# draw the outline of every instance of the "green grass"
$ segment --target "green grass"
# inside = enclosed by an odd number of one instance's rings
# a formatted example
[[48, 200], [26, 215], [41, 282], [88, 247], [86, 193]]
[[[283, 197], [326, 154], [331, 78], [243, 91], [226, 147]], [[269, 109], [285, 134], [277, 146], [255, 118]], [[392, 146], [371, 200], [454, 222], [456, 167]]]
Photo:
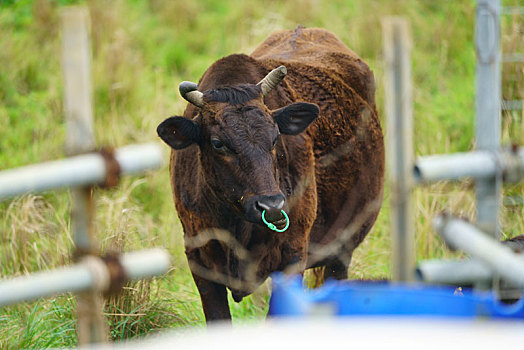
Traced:
[[[197, 81], [208, 66], [217, 59], [232, 53], [249, 53], [274, 30], [295, 28], [297, 24], [322, 27], [332, 31], [367, 62], [374, 71], [377, 83], [377, 100], [383, 124], [383, 75], [381, 18], [386, 15], [404, 15], [412, 25], [415, 133], [413, 142], [418, 155], [471, 150], [473, 146], [475, 55], [473, 43], [474, 1], [435, 2], [431, 1], [270, 0], [262, 1], [202, 0], [198, 1], [141, 0], [87, 1], [91, 14], [93, 94], [95, 103], [96, 137], [99, 145], [110, 144], [115, 146], [157, 140], [155, 128], [165, 117], [183, 113], [185, 103], [176, 90], [181, 80]], [[121, 298], [109, 301], [106, 311], [112, 339], [131, 338], [165, 328], [204, 325], [200, 301], [185, 260], [181, 227], [173, 207], [167, 165], [161, 170], [138, 177], [124, 178], [114, 191], [97, 190], [96, 230], [103, 250], [116, 249], [126, 251], [155, 246], [165, 246], [173, 256], [173, 271], [153, 281], [130, 284]], [[58, 12], [62, 6], [87, 3], [75, 0], [0, 0], [0, 159], [0, 170], [64, 157], [65, 126], [63, 117], [60, 33]], [[0, 203], [0, 277], [14, 276], [69, 264], [72, 247], [69, 216], [70, 193], [64, 190], [33, 196], [29, 195]], [[31, 348], [76, 346], [75, 301], [71, 294], [0, 309], [0, 348]], [[422, 259], [451, 255], [431, 230], [431, 218], [443, 209], [449, 209], [463, 216], [474, 217], [471, 183], [438, 184], [416, 190], [417, 258]], [[383, 209], [371, 233], [355, 253], [350, 273], [353, 278], [381, 278], [390, 276], [389, 192], [386, 187]], [[268, 290], [267, 285], [238, 305], [230, 300], [234, 323], [262, 319], [267, 311]], [[524, 99], [522, 65], [503, 65], [504, 99]], [[522, 18], [509, 16], [502, 21], [504, 48], [522, 52]], [[503, 114], [503, 139], [506, 143], [523, 141], [522, 112]], [[523, 232], [522, 205], [503, 209], [502, 225], [506, 234], [510, 236]], [[522, 186], [507, 186], [507, 194], [522, 195]], [[506, 5], [518, 5], [518, 0], [506, 0]]]

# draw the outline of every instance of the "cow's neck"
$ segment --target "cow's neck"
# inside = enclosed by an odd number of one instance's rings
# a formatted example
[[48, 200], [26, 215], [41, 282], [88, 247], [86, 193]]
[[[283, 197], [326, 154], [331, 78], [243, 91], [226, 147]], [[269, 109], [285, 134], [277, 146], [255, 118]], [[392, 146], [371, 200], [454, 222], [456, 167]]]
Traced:
[[247, 55], [239, 54], [235, 54], [224, 57], [213, 64], [206, 72], [199, 83], [199, 87], [201, 90], [205, 90], [223, 86], [227, 86], [250, 83], [255, 85], [264, 75], [264, 71], [260, 64], [255, 60]]

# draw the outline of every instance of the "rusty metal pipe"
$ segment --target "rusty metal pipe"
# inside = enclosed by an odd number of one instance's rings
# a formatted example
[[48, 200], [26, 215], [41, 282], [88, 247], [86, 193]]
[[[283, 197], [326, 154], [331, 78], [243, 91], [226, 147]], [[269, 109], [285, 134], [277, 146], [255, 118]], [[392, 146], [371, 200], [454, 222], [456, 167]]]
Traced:
[[[103, 183], [107, 175], [107, 166], [103, 157], [98, 153], [89, 153], [64, 159], [7, 170], [0, 172], [0, 199], [6, 198], [30, 192], [38, 192], [65, 187], [76, 187], [99, 183]], [[120, 175], [126, 175], [138, 173], [160, 167], [164, 161], [161, 147], [156, 143], [138, 145], [131, 145], [120, 148], [115, 151], [115, 157], [120, 166]]]
[[[0, 305], [8, 305], [63, 293], [70, 292], [75, 293], [89, 291], [105, 292], [110, 286], [110, 274], [104, 262], [100, 258], [88, 255], [82, 258], [77, 264], [48, 271], [35, 273], [30, 275], [0, 280]], [[170, 269], [170, 257], [165, 249], [155, 248], [131, 253], [122, 254], [119, 260], [127, 280], [135, 280], [165, 274]]]

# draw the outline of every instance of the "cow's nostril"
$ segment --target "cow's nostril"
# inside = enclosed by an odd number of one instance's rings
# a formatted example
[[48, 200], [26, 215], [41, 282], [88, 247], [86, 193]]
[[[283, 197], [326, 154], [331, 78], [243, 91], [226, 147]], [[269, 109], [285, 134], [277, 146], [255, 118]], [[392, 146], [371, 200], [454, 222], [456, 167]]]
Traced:
[[281, 212], [279, 211], [283, 208], [285, 201], [283, 197], [282, 199], [283, 196], [278, 195], [276, 196], [271, 196], [263, 198], [260, 199], [255, 201], [255, 203], [256, 209], [262, 212], [263, 210], [270, 211], [274, 211]]
[[273, 195], [260, 195], [251, 197], [245, 205], [246, 217], [250, 222], [261, 223], [263, 215], [268, 222], [273, 223], [282, 220], [284, 217], [282, 213], [286, 205], [285, 198], [282, 194], [277, 194]]
[[282, 213], [282, 209], [285, 202], [284, 198], [280, 194], [275, 196], [268, 196], [260, 198], [255, 201], [255, 208], [262, 216], [262, 221], [275, 222], [282, 220], [284, 217]]
[[260, 201], [256, 201], [256, 206], [259, 211], [268, 210], [272, 209], [270, 208], [272, 207], [265, 203]]
[[275, 209], [280, 210], [283, 208], [285, 200], [284, 202], [284, 199], [280, 199], [275, 206]]

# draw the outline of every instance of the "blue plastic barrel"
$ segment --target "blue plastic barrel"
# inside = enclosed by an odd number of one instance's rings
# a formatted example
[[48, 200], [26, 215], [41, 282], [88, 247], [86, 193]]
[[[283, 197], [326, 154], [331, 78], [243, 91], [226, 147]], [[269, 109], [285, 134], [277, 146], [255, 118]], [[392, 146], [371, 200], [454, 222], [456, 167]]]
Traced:
[[286, 276], [282, 273], [272, 274], [272, 293], [270, 301], [269, 316], [299, 316], [304, 317], [320, 313], [327, 313], [338, 316], [383, 316], [387, 315], [400, 316], [470, 317], [509, 318], [524, 319], [524, 298], [513, 304], [504, 304], [497, 300], [496, 295], [492, 292], [481, 292], [468, 289], [460, 289], [444, 286], [431, 286], [420, 284], [407, 284], [384, 282], [327, 281], [323, 286], [317, 289], [309, 290], [303, 287], [301, 276]]

